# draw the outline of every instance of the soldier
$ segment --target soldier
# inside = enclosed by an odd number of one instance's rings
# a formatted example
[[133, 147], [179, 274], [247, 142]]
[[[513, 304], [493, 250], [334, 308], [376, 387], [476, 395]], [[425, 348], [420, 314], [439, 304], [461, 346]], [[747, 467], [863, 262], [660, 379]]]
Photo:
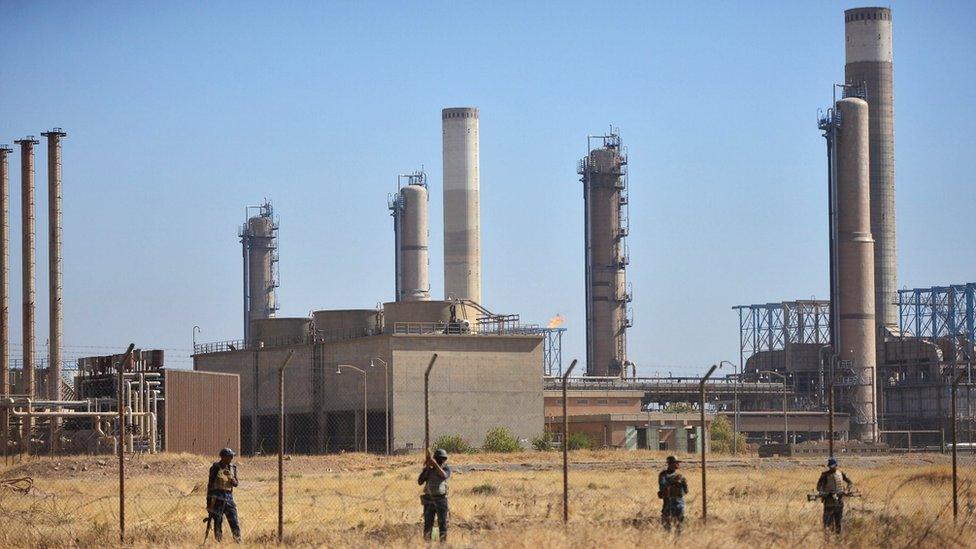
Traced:
[[[827, 462], [828, 470], [821, 473], [816, 488], [818, 495], [822, 500], [824, 505], [823, 516], [823, 525], [825, 529], [832, 527], [835, 533], [840, 534], [842, 530], [843, 508], [843, 498], [851, 493], [853, 483], [844, 473], [838, 470], [838, 463], [834, 457], [830, 457]], [[846, 484], [846, 489], [842, 489], [841, 483]]]
[[240, 543], [241, 535], [236, 506], [232, 495], [233, 489], [239, 485], [236, 465], [232, 463], [235, 453], [231, 448], [224, 448], [219, 453], [220, 460], [212, 465], [209, 472], [209, 478], [207, 490], [207, 504], [208, 520], [213, 520], [214, 538], [220, 542], [222, 538], [222, 521], [225, 514], [235, 541]]
[[438, 522], [439, 541], [444, 543], [447, 539], [449, 510], [447, 497], [448, 493], [447, 482], [451, 475], [451, 467], [445, 464], [449, 454], [443, 449], [437, 449], [432, 456], [429, 450], [426, 451], [424, 468], [418, 478], [418, 485], [424, 485], [424, 492], [421, 497], [424, 525], [423, 535], [425, 540], [431, 540], [435, 515]]
[[684, 496], [688, 491], [687, 481], [677, 470], [681, 462], [674, 456], [667, 456], [667, 468], [659, 473], [658, 481], [659, 485], [658, 497], [663, 500], [661, 520], [664, 528], [670, 532], [673, 523], [677, 530], [680, 534], [684, 517]]

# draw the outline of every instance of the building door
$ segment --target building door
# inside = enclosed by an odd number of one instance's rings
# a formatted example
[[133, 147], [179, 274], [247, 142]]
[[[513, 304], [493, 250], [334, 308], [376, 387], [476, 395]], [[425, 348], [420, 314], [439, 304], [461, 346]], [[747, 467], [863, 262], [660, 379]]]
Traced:
[[648, 448], [648, 428], [637, 428], [637, 446], [642, 449]]

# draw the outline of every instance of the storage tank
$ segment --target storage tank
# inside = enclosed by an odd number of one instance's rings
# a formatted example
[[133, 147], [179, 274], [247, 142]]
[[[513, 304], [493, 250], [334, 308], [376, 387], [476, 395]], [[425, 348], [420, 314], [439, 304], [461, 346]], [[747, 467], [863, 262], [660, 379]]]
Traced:
[[478, 108], [464, 107], [460, 108], [446, 108], [442, 110], [442, 122], [444, 257], [445, 298], [453, 297], [481, 302], [480, 225], [479, 117]]
[[322, 310], [313, 312], [312, 316], [315, 333], [317, 338], [331, 339], [336, 337], [343, 338], [354, 336], [363, 336], [376, 334], [382, 331], [383, 321], [382, 311], [378, 309], [350, 309], [346, 310]]
[[422, 184], [408, 184], [399, 190], [399, 199], [402, 215], [399, 226], [398, 243], [400, 274], [398, 301], [407, 301], [430, 300], [428, 239], [429, 235], [428, 204], [428, 188]]
[[401, 324], [401, 329], [405, 323], [422, 324], [448, 323], [451, 319], [451, 307], [453, 303], [449, 301], [434, 301], [412, 301], [390, 302], [384, 304], [384, 319], [386, 332], [394, 332], [397, 328], [397, 324]]
[[584, 198], [586, 313], [587, 362], [586, 376], [618, 376], [623, 374], [627, 363], [626, 342], [626, 330], [630, 326], [627, 308], [630, 297], [626, 287], [625, 268], [629, 261], [624, 242], [628, 233], [627, 206], [626, 158], [622, 153], [619, 135], [613, 133], [590, 138], [602, 141], [598, 148], [592, 148], [580, 164], [579, 171], [583, 185]]
[[311, 319], [306, 317], [294, 317], [290, 318], [273, 318], [253, 319], [250, 324], [251, 345], [267, 347], [304, 343], [307, 339], [311, 325]]
[[836, 276], [838, 292], [836, 299], [838, 330], [835, 346], [839, 360], [850, 362], [856, 381], [851, 398], [851, 424], [852, 436], [863, 441], [875, 441], [877, 436], [876, 411], [876, 355], [874, 243], [871, 231], [871, 215], [869, 145], [869, 106], [864, 100], [857, 98], [845, 98], [836, 103], [839, 120], [836, 142], [836, 197], [837, 219], [836, 223], [837, 255]]

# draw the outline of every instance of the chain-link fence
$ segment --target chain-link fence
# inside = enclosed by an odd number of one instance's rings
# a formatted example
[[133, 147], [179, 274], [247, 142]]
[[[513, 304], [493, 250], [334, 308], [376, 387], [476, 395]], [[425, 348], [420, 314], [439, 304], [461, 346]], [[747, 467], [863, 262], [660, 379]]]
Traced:
[[[662, 523], [662, 508], [669, 504], [677, 520], [677, 502], [665, 500], [676, 474], [683, 475], [681, 543], [708, 546], [790, 546], [832, 544], [852, 546], [973, 546], [972, 528], [976, 523], [976, 455], [971, 421], [958, 421], [957, 444], [924, 451], [862, 455], [838, 454], [840, 470], [855, 484], [843, 508], [843, 534], [824, 534], [822, 501], [810, 501], [824, 467], [825, 456], [757, 458], [753, 447], [732, 456], [709, 404], [703, 430], [698, 409], [668, 412], [641, 408], [642, 395], [618, 391], [559, 391], [542, 388], [536, 372], [518, 379], [520, 363], [491, 348], [475, 353], [440, 348], [436, 355], [423, 349], [403, 350], [359, 361], [335, 347], [295, 353], [278, 378], [286, 353], [269, 353], [256, 364], [260, 388], [241, 375], [239, 410], [226, 411], [240, 419], [232, 504], [210, 473], [219, 456], [149, 451], [135, 443], [124, 448], [124, 540], [137, 545], [180, 545], [213, 542], [218, 514], [225, 543], [234, 535], [227, 518], [235, 506], [244, 543], [273, 544], [279, 536], [279, 448], [281, 440], [281, 525], [284, 543], [335, 546], [414, 545], [422, 540], [426, 508], [433, 538], [442, 536], [437, 514], [441, 493], [417, 482], [423, 471], [437, 476], [437, 467], [425, 462], [424, 447], [447, 450], [449, 518], [446, 538], [460, 545], [548, 545], [601, 546], [672, 543], [678, 523], [669, 532]], [[0, 544], [7, 546], [49, 546], [115, 544], [120, 536], [120, 460], [112, 447], [100, 453], [42, 454], [8, 453], [0, 477]], [[563, 526], [563, 446], [568, 460], [568, 523]], [[953, 516], [952, 449], [956, 451], [957, 516]], [[703, 444], [707, 458], [707, 492], [703, 492], [701, 461]], [[103, 427], [110, 438], [117, 433], [117, 423], [105, 418]], [[668, 474], [666, 458], [674, 454], [681, 463]], [[707, 493], [707, 524], [703, 519], [703, 493]], [[563, 405], [569, 411], [563, 430]]]

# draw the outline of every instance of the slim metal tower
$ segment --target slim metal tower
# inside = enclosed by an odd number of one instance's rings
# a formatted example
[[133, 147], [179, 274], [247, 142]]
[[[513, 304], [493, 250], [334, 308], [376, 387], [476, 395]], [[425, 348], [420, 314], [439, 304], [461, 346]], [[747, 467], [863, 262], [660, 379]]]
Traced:
[[[0, 292], [0, 395], [5, 395], [11, 392], [9, 382], [10, 378], [9, 325], [9, 164], [8, 155], [14, 150], [4, 143], [0, 148], [0, 249]], [[5, 428], [5, 422], [0, 428]]]
[[61, 341], [63, 332], [62, 239], [62, 182], [61, 139], [67, 135], [60, 127], [41, 134], [48, 139], [48, 211], [49, 235], [49, 358], [48, 397], [54, 400], [61, 400]]
[[[36, 386], [34, 357], [35, 337], [36, 282], [35, 271], [35, 229], [34, 146], [40, 142], [32, 136], [14, 142], [21, 146], [22, 212], [22, 245], [23, 267], [22, 274], [23, 320], [22, 340], [23, 348], [23, 386], [20, 392], [31, 397], [36, 396]], [[30, 425], [25, 425], [25, 429], [30, 429]]]
[[627, 364], [626, 331], [632, 324], [628, 310], [631, 294], [626, 283], [625, 270], [629, 262], [625, 239], [629, 232], [629, 204], [627, 184], [627, 159], [618, 134], [613, 130], [608, 135], [588, 136], [588, 154], [579, 163], [578, 171], [583, 187], [585, 218], [585, 236], [586, 331], [587, 351], [586, 376], [623, 376]]

